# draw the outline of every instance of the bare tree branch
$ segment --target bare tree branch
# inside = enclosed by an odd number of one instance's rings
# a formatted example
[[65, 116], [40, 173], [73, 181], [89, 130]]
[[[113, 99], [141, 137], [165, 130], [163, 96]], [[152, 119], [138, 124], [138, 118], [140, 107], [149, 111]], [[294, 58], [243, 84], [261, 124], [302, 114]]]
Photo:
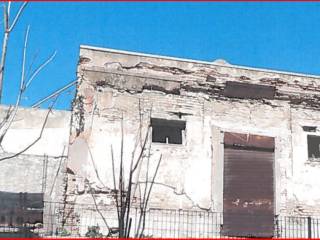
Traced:
[[114, 157], [112, 145], [111, 146], [111, 154], [112, 166], [113, 180], [114, 186], [115, 196], [116, 206], [117, 210], [118, 222], [120, 221], [120, 213], [119, 208], [118, 195], [118, 191], [116, 187], [116, 183], [115, 170]]
[[44, 98], [43, 98], [40, 100], [39, 100], [35, 103], [30, 106], [33, 108], [39, 107], [42, 103], [43, 103], [56, 96], [61, 93], [67, 89], [71, 87], [77, 83], [77, 80], [75, 80], [71, 82], [61, 88], [60, 88]]
[[[144, 138], [144, 140], [142, 144], [140, 153], [135, 164], [134, 165], [133, 169], [131, 170], [134, 172], [138, 166], [140, 162], [140, 161], [142, 158], [143, 152], [145, 149], [145, 147], [149, 138], [150, 127], [150, 123], [149, 121], [147, 128], [146, 134]], [[151, 106], [150, 113], [150, 117], [152, 112], [152, 108]], [[142, 131], [142, 126], [140, 123], [140, 127], [141, 125], [140, 131]]]
[[5, 4], [4, 5], [4, 33], [2, 45], [1, 59], [0, 64], [0, 104], [2, 99], [2, 94], [3, 82], [5, 65], [6, 63], [7, 49], [9, 37], [8, 24], [8, 17], [9, 13], [7, 12], [7, 8]]
[[[150, 161], [150, 157], [148, 156], [147, 160], [146, 175], [145, 177], [148, 182], [149, 176], [149, 171]], [[148, 185], [146, 182], [143, 195], [142, 203], [145, 203], [146, 198], [147, 194]], [[144, 209], [144, 206], [143, 207]]]
[[[19, 91], [15, 105], [12, 111], [9, 112], [11, 116], [4, 118], [7, 119], [1, 126], [0, 131], [0, 147], [7, 132], [11, 126], [13, 121], [15, 118], [23, 95], [27, 88], [31, 83], [32, 81], [43, 68], [52, 61], [56, 54], [56, 52], [54, 52], [54, 54], [36, 69], [26, 84], [25, 77], [27, 76], [25, 75], [26, 63], [27, 48], [29, 35], [30, 27], [29, 25], [26, 30], [23, 49], [22, 60], [21, 72], [20, 83]], [[59, 95], [55, 95], [56, 97]]]
[[155, 172], [154, 172], [150, 187], [149, 188], [149, 189], [145, 203], [145, 209], [147, 206], [148, 202], [150, 198], [152, 188], [154, 184], [155, 180], [156, 177], [162, 160], [162, 154], [161, 154], [156, 168]]
[[90, 188], [90, 193], [93, 199], [96, 211], [98, 212], [105, 224], [108, 230], [108, 232], [110, 232], [110, 228], [108, 224], [106, 219], [102, 213], [99, 209], [95, 198], [92, 192], [92, 190], [91, 186], [89, 186]]
[[26, 59], [26, 55], [28, 40], [29, 35], [30, 25], [28, 25], [25, 36], [25, 38], [23, 50], [23, 54], [22, 67], [20, 83], [20, 89], [19, 89], [21, 94], [18, 95], [21, 95], [24, 90], [24, 89], [23, 85], [24, 87], [25, 77], [25, 67]]
[[121, 126], [121, 136], [120, 155], [120, 168], [119, 181], [120, 199], [120, 215], [119, 230], [119, 234], [120, 238], [124, 236], [125, 235], [123, 231], [124, 229], [124, 218], [125, 213], [124, 198], [125, 193], [124, 184], [124, 178], [123, 159], [123, 148], [124, 140], [123, 117], [123, 113], [122, 111]]
[[39, 53], [39, 49], [38, 48], [35, 54], [33, 54], [33, 55], [29, 65], [28, 69], [26, 73], [26, 75], [28, 79], [30, 78], [30, 74], [32, 70], [34, 63], [35, 65], [36, 60], [38, 57]]
[[65, 156], [64, 154], [65, 152], [66, 146], [64, 145], [61, 156], [60, 158], [58, 167], [53, 181], [49, 195], [50, 196], [52, 195], [55, 184], [58, 177], [59, 172], [60, 172], [62, 161]]
[[95, 162], [93, 156], [92, 152], [87, 141], [85, 140], [89, 154], [94, 170], [97, 177], [97, 178], [104, 188], [105, 187], [106, 187], [104, 183], [102, 181], [98, 172], [98, 170]]
[[22, 66], [20, 82], [20, 86], [19, 91], [14, 109], [10, 115], [9, 119], [7, 122], [6, 126], [0, 129], [1, 134], [0, 135], [0, 146], [3, 140], [3, 139], [11, 125], [13, 121], [16, 116], [24, 90], [23, 87], [24, 83], [25, 71], [26, 53], [28, 40], [29, 31], [30, 27], [28, 26], [26, 31], [24, 43], [23, 52]]
[[136, 231], [136, 237], [140, 236], [139, 231], [140, 233], [141, 226], [143, 219], [144, 214], [145, 216], [144, 208], [145, 210], [145, 203], [147, 192], [149, 175], [149, 171], [150, 155], [148, 155], [146, 171], [146, 177], [145, 175], [146, 183], [144, 187], [143, 194], [143, 195], [141, 199], [140, 200], [140, 212], [138, 224]]
[[[138, 181], [140, 174], [141, 169], [143, 160], [142, 156], [145, 148], [148, 140], [149, 140], [150, 126], [150, 122], [148, 123], [146, 135], [145, 136], [143, 140], [142, 137], [142, 132], [143, 126], [142, 122], [143, 122], [141, 110], [141, 103], [139, 98], [139, 106], [138, 104], [139, 110], [139, 130], [137, 140], [137, 144], [140, 143], [141, 150], [144, 150], [141, 152], [140, 152], [134, 171], [132, 168], [131, 171], [134, 172], [135, 172], [136, 168], [138, 168], [138, 172], [136, 174], [136, 181]], [[136, 188], [137, 190], [137, 185], [134, 185], [132, 195], [135, 196]], [[137, 145], [136, 144], [133, 152], [132, 161], [134, 160], [134, 155], [136, 151], [137, 147]], [[150, 119], [151, 118], [152, 108], [151, 106], [149, 117], [148, 115], [148, 119]], [[151, 145], [149, 145], [149, 152], [150, 154]], [[138, 159], [141, 158], [141, 161]]]
[[9, 28], [9, 17], [10, 11], [9, 13], [8, 9], [10, 5], [7, 7], [6, 4], [3, 4], [3, 10], [4, 26], [4, 31], [7, 32]]
[[[119, 163], [120, 164], [119, 168], [118, 183], [116, 179], [115, 159], [112, 145], [110, 146], [111, 154], [112, 172], [114, 191], [114, 196], [116, 204], [118, 220], [118, 238], [129, 238], [132, 221], [130, 214], [133, 199], [134, 199], [136, 188], [139, 188], [140, 199], [140, 206], [138, 228], [135, 229], [135, 237], [143, 236], [143, 233], [145, 225], [145, 215], [151, 192], [160, 164], [162, 156], [161, 155], [150, 184], [145, 186], [143, 196], [141, 196], [141, 189], [140, 185], [133, 182], [133, 178], [134, 176], [139, 178], [140, 172], [142, 165], [143, 159], [147, 156], [148, 160], [146, 168], [146, 183], [149, 178], [149, 172], [151, 152], [151, 142], [148, 146], [148, 143], [150, 139], [150, 121], [148, 124], [144, 139], [141, 139], [143, 125], [140, 121], [139, 128], [139, 132], [137, 133], [133, 151], [132, 151], [128, 178], [125, 177], [124, 164], [124, 151], [125, 147], [124, 142], [124, 120], [123, 113], [122, 111], [121, 126], [121, 135]], [[148, 149], [147, 155], [144, 155], [147, 145]], [[138, 120], [142, 121], [142, 116], [140, 115]], [[138, 145], [140, 148], [137, 154]], [[135, 172], [139, 169], [138, 173]]]
[[147, 143], [150, 129], [150, 124], [147, 129], [147, 131], [142, 145], [141, 150], [137, 159], [136, 163], [135, 163], [133, 168], [132, 171], [134, 172], [138, 166], [142, 158], [143, 153], [145, 149], [145, 147]]
[[[14, 28], [22, 13], [26, 6], [27, 6], [28, 2], [23, 2], [23, 3], [20, 7], [11, 25], [8, 30], [9, 30], [10, 33]], [[8, 7], [10, 13], [10, 5]], [[10, 4], [10, 2], [8, 3]]]
[[39, 73], [39, 72], [53, 60], [57, 53], [55, 50], [54, 53], [43, 63], [35, 70], [31, 76], [28, 81], [24, 86], [24, 91], [29, 86], [32, 81]]
[[142, 225], [143, 223], [142, 227], [141, 232], [139, 237], [141, 238], [143, 237], [143, 233], [145, 228], [145, 221], [146, 209], [150, 198], [152, 187], [153, 189], [154, 182], [157, 175], [162, 158], [162, 154], [161, 153], [159, 160], [154, 174], [153, 177], [151, 184], [149, 188], [148, 194], [146, 200], [144, 201], [143, 218]]
[[6, 157], [0, 158], [0, 161], [2, 161], [16, 157], [22, 154], [32, 147], [33, 146], [40, 140], [42, 136], [46, 125], [48, 120], [49, 115], [52, 111], [53, 106], [57, 99], [57, 97], [52, 103], [47, 113], [45, 118], [40, 132], [38, 137], [30, 144], [26, 147], [20, 151], [16, 153]]
[[11, 31], [13, 30], [17, 23], [20, 18], [23, 11], [27, 5], [27, 2], [24, 2], [20, 7], [16, 15], [13, 20], [12, 24], [10, 26], [10, 18], [11, 2], [9, 1], [7, 7], [5, 3], [4, 6], [4, 11], [3, 15], [4, 21], [3, 19], [4, 25], [4, 32], [2, 44], [2, 48], [0, 66], [0, 102], [1, 104], [2, 97], [3, 81], [4, 77], [4, 73], [6, 62], [7, 50], [9, 38]]
[[5, 116], [2, 120], [0, 124], [0, 129], [2, 129], [2, 128], [8, 121], [13, 109], [11, 108], [14, 108], [10, 105], [6, 112]]

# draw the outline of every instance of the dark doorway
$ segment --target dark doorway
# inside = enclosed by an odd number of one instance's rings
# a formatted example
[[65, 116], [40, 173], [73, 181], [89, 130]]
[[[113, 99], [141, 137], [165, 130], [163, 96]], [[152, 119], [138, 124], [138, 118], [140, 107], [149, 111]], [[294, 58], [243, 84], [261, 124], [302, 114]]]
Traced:
[[247, 134], [230, 133], [226, 132], [224, 135], [224, 182], [223, 205], [223, 228], [222, 232], [224, 236], [243, 237], [272, 237], [274, 228], [274, 193], [273, 182], [274, 142], [274, 138]]

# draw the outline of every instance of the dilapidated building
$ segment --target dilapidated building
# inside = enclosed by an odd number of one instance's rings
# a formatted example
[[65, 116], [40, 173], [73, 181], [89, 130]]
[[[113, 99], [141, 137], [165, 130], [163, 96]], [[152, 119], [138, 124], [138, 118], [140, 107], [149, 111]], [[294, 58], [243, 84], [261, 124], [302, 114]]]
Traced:
[[[173, 237], [180, 230], [180, 237], [199, 237], [226, 236], [275, 236], [274, 221], [282, 216], [303, 217], [314, 217], [320, 214], [320, 183], [317, 179], [320, 172], [320, 102], [320, 78], [315, 76], [235, 66], [219, 60], [212, 63], [91, 47], [81, 45], [78, 69], [78, 85], [73, 107], [68, 167], [70, 171], [66, 199], [68, 203], [78, 204], [91, 203], [108, 208], [115, 207], [114, 188], [114, 178], [118, 179], [119, 167], [123, 161], [123, 179], [132, 169], [131, 159], [138, 159], [141, 152], [142, 158], [132, 180], [133, 195], [132, 206], [138, 206], [147, 183], [154, 184], [148, 205], [150, 209], [168, 209], [180, 212], [187, 211], [179, 222], [174, 214], [154, 212], [146, 221], [153, 221], [158, 218], [158, 226], [150, 225], [146, 235]], [[297, 224], [295, 228], [301, 228], [301, 234], [307, 234], [312, 218], [308, 219], [305, 225]], [[85, 221], [89, 213], [78, 212], [78, 221]], [[153, 176], [160, 158], [161, 162], [155, 180]]]
[[[48, 124], [46, 133], [40, 142], [23, 155], [16, 156], [17, 169], [12, 161], [0, 161], [1, 187], [0, 191], [18, 193], [26, 186], [26, 192], [41, 192], [45, 202], [43, 222], [38, 234], [50, 236], [104, 236], [119, 235], [119, 204], [126, 204], [125, 214], [127, 223], [125, 230], [128, 236], [171, 237], [220, 237], [224, 236], [287, 237], [320, 237], [320, 183], [317, 179], [320, 171], [320, 77], [316, 76], [236, 66], [221, 60], [210, 62], [182, 59], [85, 46], [81, 46], [77, 73], [78, 83], [71, 114], [71, 126], [68, 112], [55, 112]], [[17, 152], [17, 146], [25, 140], [23, 136], [34, 131], [26, 126], [27, 122], [39, 129], [41, 110], [21, 111], [23, 119], [13, 126], [24, 126], [22, 131], [12, 130], [12, 137], [7, 137], [7, 152]], [[8, 173], [10, 182], [15, 183], [27, 162], [33, 167], [33, 179], [21, 184], [7, 185]], [[35, 177], [45, 185], [35, 184]], [[66, 138], [70, 146], [65, 147]], [[20, 135], [19, 141], [14, 140]]]

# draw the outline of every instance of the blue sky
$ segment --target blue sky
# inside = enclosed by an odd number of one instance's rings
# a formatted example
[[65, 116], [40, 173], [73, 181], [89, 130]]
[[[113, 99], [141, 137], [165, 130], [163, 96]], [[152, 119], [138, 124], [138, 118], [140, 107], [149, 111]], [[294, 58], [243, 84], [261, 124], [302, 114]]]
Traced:
[[[216, 2], [208, 3], [164, 3], [154, 2], [134, 3], [86, 2], [31, 2], [27, 7], [20, 21], [11, 36], [9, 44], [8, 63], [5, 75], [4, 98], [3, 104], [11, 104], [15, 101], [21, 68], [21, 61], [23, 38], [27, 24], [31, 26], [28, 53], [28, 60], [30, 65], [34, 56], [38, 56], [35, 63], [41, 64], [54, 50], [58, 51], [55, 59], [38, 77], [27, 91], [22, 105], [27, 106], [33, 103], [76, 78], [76, 65], [81, 44], [147, 53], [208, 61], [223, 59], [233, 64], [263, 68], [320, 75], [320, 3], [286, 3], [248, 2], [220, 3]], [[74, 91], [63, 94], [57, 103], [56, 108], [61, 109], [69, 109]], [[20, 4], [15, 2], [15, 8]]]

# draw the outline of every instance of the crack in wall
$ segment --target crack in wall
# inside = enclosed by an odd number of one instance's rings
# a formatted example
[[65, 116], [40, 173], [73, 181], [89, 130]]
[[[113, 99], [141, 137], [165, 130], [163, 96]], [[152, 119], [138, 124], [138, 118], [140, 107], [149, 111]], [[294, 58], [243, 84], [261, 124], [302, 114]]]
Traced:
[[[167, 188], [171, 189], [175, 195], [179, 196], [183, 196], [187, 198], [192, 204], [192, 206], [201, 210], [208, 211], [212, 210], [211, 209], [211, 206], [210, 208], [206, 208], [201, 206], [197, 203], [186, 193], [184, 189], [181, 189], [181, 192], [177, 191], [177, 188], [171, 185], [155, 181], [154, 184], [156, 185], [160, 185]], [[137, 183], [134, 184], [141, 184], [152, 183], [149, 181], [140, 181]]]
[[154, 70], [154, 71], [170, 73], [174, 75], [188, 74], [192, 74], [196, 72], [188, 70], [186, 70], [181, 68], [175, 67], [162, 66], [153, 64], [146, 62], [140, 62], [132, 66], [125, 66], [120, 63], [121, 62], [109, 62], [103, 65], [107, 68], [114, 68], [118, 70], [122, 70], [123, 69], [128, 70], [137, 69], [141, 69]]
[[[151, 102], [159, 100], [155, 114], [165, 118], [177, 117], [190, 120], [190, 126], [195, 117], [198, 125], [201, 116], [203, 127], [209, 117], [215, 121], [225, 116], [227, 121], [221, 120], [221, 124], [233, 129], [241, 126], [228, 126], [230, 120], [228, 114], [235, 114], [234, 121], [238, 121], [238, 116], [233, 111], [232, 107], [239, 107], [239, 119], [246, 123], [245, 131], [252, 127], [253, 131], [264, 131], [274, 135], [286, 133], [287, 129], [278, 129], [284, 127], [285, 123], [281, 122], [279, 128], [274, 121], [287, 121], [286, 113], [280, 113], [280, 109], [287, 106], [303, 111], [303, 109], [320, 110], [320, 87], [311, 78], [279, 73], [265, 73], [259, 71], [247, 69], [225, 68], [217, 66], [208, 66], [199, 63], [181, 64], [176, 62], [160, 61], [153, 59], [149, 62], [142, 57], [136, 59], [130, 56], [122, 59], [120, 54], [113, 58], [112, 54], [107, 54], [106, 60], [111, 60], [105, 64], [101, 55], [95, 59], [87, 59], [83, 55], [79, 67], [83, 72], [81, 88], [77, 94], [85, 99], [76, 103], [85, 114], [81, 116], [76, 110], [77, 117], [83, 119], [83, 125], [80, 119], [74, 122], [79, 125], [76, 130], [77, 137], [83, 131], [90, 131], [88, 121], [90, 117], [90, 107], [84, 106], [91, 103], [92, 91], [96, 91], [104, 101], [99, 100], [95, 115], [99, 120], [93, 130], [92, 136], [100, 135], [99, 131], [109, 131], [97, 125], [108, 122], [111, 129], [111, 138], [116, 137], [115, 129], [112, 124], [119, 120], [120, 110], [124, 110], [131, 118], [137, 104], [131, 102], [142, 96]], [[224, 93], [227, 81], [258, 85], [271, 86], [276, 89], [274, 99], [256, 99], [232, 97], [226, 97]], [[161, 190], [170, 189], [170, 197], [180, 196], [175, 198], [182, 201], [184, 206], [196, 208], [207, 211], [212, 210], [213, 202], [211, 193], [211, 199], [198, 195], [197, 191], [191, 192], [160, 182], [154, 184], [165, 187]], [[96, 184], [91, 190], [78, 188], [75, 194], [80, 196], [93, 193], [105, 198], [113, 198], [112, 189], [100, 189]], [[286, 193], [286, 189], [279, 189], [281, 195], [279, 211], [286, 207], [283, 201], [287, 201]], [[203, 109], [201, 113], [195, 100], [200, 100], [209, 107], [215, 107], [218, 109]], [[292, 158], [285, 150], [281, 149], [280, 158]], [[263, 111], [262, 116], [271, 114], [264, 119], [255, 116]], [[196, 139], [187, 139], [192, 144], [199, 144]], [[205, 142], [206, 134], [202, 136], [202, 145], [207, 147]], [[134, 125], [136, 120], [132, 117], [130, 124]], [[188, 186], [189, 182], [184, 185], [187, 190], [193, 188]], [[198, 128], [197, 131], [205, 132], [205, 128]], [[279, 176], [283, 182], [291, 179], [284, 180], [285, 176]], [[220, 204], [220, 200], [216, 200], [215, 204]], [[82, 137], [90, 138], [89, 134]], [[190, 155], [195, 156], [191, 149]], [[182, 112], [188, 112], [184, 117]], [[214, 117], [205, 114], [215, 114]], [[93, 138], [92, 144], [97, 144]], [[251, 113], [247, 116], [248, 108]], [[286, 143], [281, 143], [282, 148]], [[201, 205], [211, 206], [207, 208]], [[219, 103], [214, 106], [213, 102]], [[94, 150], [100, 151], [99, 147]], [[161, 201], [165, 202], [160, 195]]]

